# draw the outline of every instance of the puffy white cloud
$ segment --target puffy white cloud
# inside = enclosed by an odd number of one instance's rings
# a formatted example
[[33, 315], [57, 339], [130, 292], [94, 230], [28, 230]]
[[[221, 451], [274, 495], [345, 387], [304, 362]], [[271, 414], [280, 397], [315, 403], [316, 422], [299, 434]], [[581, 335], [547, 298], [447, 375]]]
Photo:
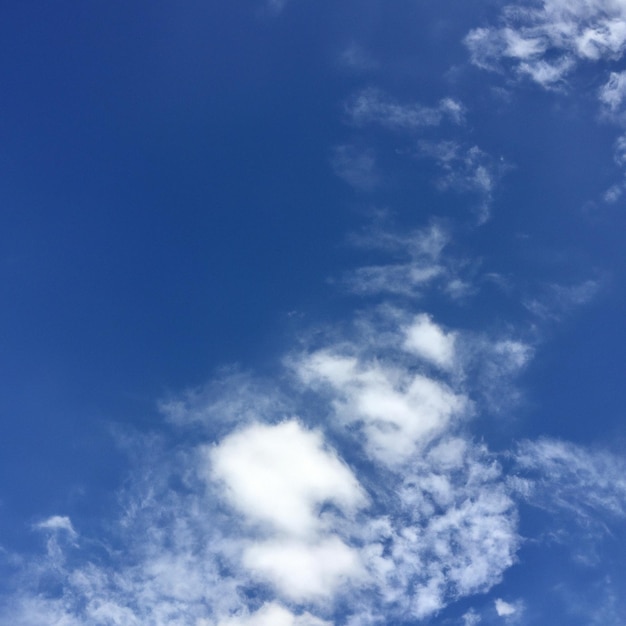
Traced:
[[503, 9], [498, 26], [478, 28], [471, 31], [465, 39], [473, 62], [480, 67], [494, 70], [511, 64], [518, 75], [526, 75], [545, 88], [553, 88], [559, 85], [580, 61], [614, 60], [621, 57], [626, 46], [626, 5], [618, 0], [545, 0], [533, 6], [509, 5]]
[[435, 435], [447, 427], [452, 419], [466, 408], [467, 402], [463, 396], [454, 393], [445, 383], [417, 374], [410, 374], [376, 361], [369, 361], [327, 350], [321, 350], [305, 357], [297, 366], [298, 375], [306, 384], [327, 387], [336, 414], [344, 423], [353, 425], [365, 436], [367, 452], [374, 458], [387, 464], [394, 465], [403, 462], [414, 453], [418, 446], [427, 442]]
[[277, 540], [255, 543], [245, 550], [243, 560], [245, 567], [262, 580], [267, 580], [289, 599], [299, 601], [327, 600], [339, 595], [343, 583], [363, 578], [363, 568], [356, 550], [349, 547], [336, 537], [331, 537], [315, 544], [289, 540]]
[[514, 605], [509, 603], [499, 598], [494, 601], [495, 609], [499, 617], [506, 617], [514, 615], [517, 611], [517, 607]]
[[349, 513], [364, 505], [366, 498], [356, 479], [348, 467], [340, 461], [336, 454], [325, 447], [322, 435], [318, 432], [306, 430], [299, 422], [293, 420], [274, 425], [254, 424], [227, 436], [217, 446], [206, 449], [212, 478], [222, 481], [226, 488], [225, 493], [230, 502], [251, 520], [268, 523], [275, 528], [293, 535], [310, 536], [320, 530], [319, 508], [325, 503], [332, 503], [343, 511]]
[[444, 369], [450, 369], [455, 364], [455, 335], [451, 333], [446, 333], [436, 324], [432, 321], [431, 317], [425, 314], [419, 314], [405, 331], [404, 348], [424, 359]]
[[[299, 615], [294, 614], [286, 608], [275, 602], [267, 602], [260, 609], [253, 613], [235, 616], [222, 620], [218, 624], [218, 626], [330, 626], [329, 622], [327, 622], [313, 616], [309, 613], [305, 612]], [[202, 623], [197, 626], [204, 626]], [[207, 621], [206, 626], [210, 626]]]

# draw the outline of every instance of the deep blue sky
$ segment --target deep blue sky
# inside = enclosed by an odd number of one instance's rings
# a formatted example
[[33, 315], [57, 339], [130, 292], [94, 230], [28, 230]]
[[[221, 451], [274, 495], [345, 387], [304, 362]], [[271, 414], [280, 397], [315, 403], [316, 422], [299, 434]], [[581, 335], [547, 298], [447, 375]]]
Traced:
[[[516, 21], [500, 2], [315, 1], [192, 2], [34, 2], [0, 5], [0, 302], [0, 550], [8, 580], [0, 604], [0, 624], [194, 624], [264, 626], [260, 598], [292, 612], [285, 626], [332, 624], [400, 623], [623, 624], [623, 539], [626, 526], [624, 477], [626, 336], [624, 172], [619, 146], [626, 122], [623, 41], [604, 42], [607, 25], [624, 25], [626, 11], [600, 0], [561, 10], [555, 0], [515, 5], [530, 10]], [[131, 613], [92, 614], [84, 607], [104, 600], [104, 592], [75, 587], [75, 575], [94, 561], [106, 576], [125, 575], [127, 563], [112, 555], [120, 545], [147, 568], [123, 515], [148, 494], [167, 509], [182, 492], [201, 499], [216, 528], [258, 523], [214, 455], [207, 494], [189, 476], [203, 473], [191, 460], [203, 444], [228, 453], [239, 432], [254, 440], [254, 424], [275, 425], [299, 415], [303, 431], [292, 432], [294, 450], [313, 427], [348, 465], [381, 514], [425, 530], [429, 522], [382, 498], [415, 471], [433, 477], [428, 449], [458, 436], [477, 454], [482, 441], [501, 468], [500, 478], [483, 489], [510, 499], [510, 562], [500, 553], [489, 562], [486, 580], [465, 587], [453, 578], [451, 562], [425, 562], [448, 577], [431, 609], [419, 609], [418, 576], [409, 573], [411, 606], [385, 601], [365, 606], [373, 581], [344, 573], [332, 599], [296, 595], [243, 557], [218, 552], [215, 536], [200, 532], [194, 558], [230, 563], [220, 575], [245, 590], [226, 608], [209, 597], [180, 601], [178, 618], [148, 615], [133, 593], [105, 597]], [[367, 408], [357, 399], [375, 370], [411, 403], [409, 379], [422, 372], [468, 400], [454, 421], [415, 443], [414, 455], [390, 469], [368, 437]], [[400, 338], [422, 313], [447, 336], [456, 337], [454, 358], [407, 348]], [[328, 377], [309, 360], [323, 355], [349, 354], [359, 362], [353, 382]], [[50, 591], [50, 564], [39, 566], [34, 590], [24, 582], [43, 559], [47, 537], [68, 559]], [[312, 504], [348, 516], [349, 502], [328, 494]], [[434, 278], [413, 283], [390, 272], [436, 267]], [[432, 228], [447, 242], [437, 253], [416, 252]], [[542, 442], [560, 446], [564, 459], [557, 472]], [[187, 403], [177, 419], [161, 407], [176, 397]], [[141, 524], [172, 530], [176, 523], [147, 515]], [[366, 540], [332, 528], [351, 550]], [[453, 471], [457, 505], [483, 496], [464, 494]], [[384, 280], [375, 288], [363, 278], [375, 266]], [[90, 552], [99, 541], [111, 559], [103, 564]], [[229, 486], [232, 502], [213, 485], [216, 476]], [[577, 35], [555, 37], [560, 19]], [[558, 68], [556, 78], [542, 79], [547, 62]], [[382, 599], [393, 585], [387, 580], [375, 588]], [[427, 410], [410, 404], [418, 423]], [[591, 32], [598, 47], [583, 47]], [[459, 106], [456, 119], [445, 102]]]

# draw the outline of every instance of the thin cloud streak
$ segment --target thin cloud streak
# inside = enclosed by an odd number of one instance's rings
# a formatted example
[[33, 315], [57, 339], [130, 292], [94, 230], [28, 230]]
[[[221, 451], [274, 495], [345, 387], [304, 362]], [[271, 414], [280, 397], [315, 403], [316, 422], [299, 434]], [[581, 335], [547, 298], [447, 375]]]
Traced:
[[409, 131], [427, 127], [437, 126], [447, 119], [456, 124], [461, 124], [464, 120], [465, 110], [461, 103], [451, 98], [443, 98], [434, 108], [417, 104], [403, 104], [396, 102], [376, 89], [370, 88], [362, 91], [354, 96], [344, 107], [351, 123], [356, 125], [379, 124], [389, 129], [399, 131]]

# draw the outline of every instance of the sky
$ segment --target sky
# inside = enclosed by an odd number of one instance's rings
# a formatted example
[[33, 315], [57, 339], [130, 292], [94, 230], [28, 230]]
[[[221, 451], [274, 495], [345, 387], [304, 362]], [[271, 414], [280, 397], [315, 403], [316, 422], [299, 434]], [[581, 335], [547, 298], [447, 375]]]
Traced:
[[391, 0], [292, 0], [84, 2], [33, 2], [0, 5], [0, 300], [0, 626], [461, 626], [520, 625], [623, 626], [626, 622], [626, 324], [626, 4], [623, 0], [461, 1]]

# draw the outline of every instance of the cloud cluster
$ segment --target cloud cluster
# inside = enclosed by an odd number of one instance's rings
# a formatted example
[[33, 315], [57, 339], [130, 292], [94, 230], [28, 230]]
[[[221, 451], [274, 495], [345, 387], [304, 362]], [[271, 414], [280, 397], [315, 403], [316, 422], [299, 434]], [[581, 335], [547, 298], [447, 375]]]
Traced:
[[[84, 537], [67, 516], [52, 516], [34, 527], [46, 536], [46, 556], [15, 567], [14, 592], [1, 601], [0, 625], [25, 626], [48, 622], [76, 626], [98, 623], [108, 626], [316, 626], [363, 625], [427, 619], [461, 598], [490, 590], [516, 561], [519, 547], [517, 500], [573, 516], [588, 529], [607, 513], [621, 519], [626, 516], [626, 490], [623, 462], [604, 453], [592, 454], [571, 444], [546, 440], [522, 443], [512, 454], [513, 472], [508, 475], [489, 448], [468, 436], [468, 423], [482, 405], [481, 376], [492, 382], [491, 393], [509, 394], [507, 384], [528, 361], [532, 349], [514, 336], [482, 336], [441, 325], [431, 314], [388, 307], [360, 318], [350, 330], [289, 353], [284, 360], [289, 403], [267, 382], [255, 381], [236, 372], [201, 391], [188, 392], [160, 404], [166, 419], [182, 428], [202, 424], [201, 435], [176, 448], [154, 439], [144, 442], [143, 456], [121, 501], [118, 517], [100, 537]], [[523, 603], [495, 600], [495, 612], [508, 622], [522, 614]], [[440, 248], [434, 226], [415, 246], [434, 255]], [[467, 624], [478, 624], [479, 614], [469, 610], [462, 619]], [[394, 239], [380, 239], [380, 246], [395, 246]]]
[[454, 417], [463, 411], [467, 401], [463, 396], [456, 394], [444, 383], [418, 373], [411, 374], [375, 360], [371, 361], [340, 352], [320, 350], [304, 359], [299, 368], [300, 377], [307, 385], [315, 386], [319, 385], [331, 395], [334, 412], [338, 419], [354, 428], [364, 438], [368, 455], [389, 465], [404, 462], [415, 453], [416, 449], [446, 428]]
[[[503, 172], [504, 165], [496, 163], [492, 157], [476, 145], [465, 145], [457, 140], [421, 141], [417, 145], [417, 150], [411, 148], [409, 152], [419, 157], [433, 159], [441, 173], [435, 183], [439, 189], [474, 194], [480, 198], [477, 210], [479, 223], [485, 222], [489, 217], [495, 187]], [[430, 127], [438, 127], [449, 121], [456, 126], [465, 124], [466, 108], [460, 101], [450, 97], [443, 98], [434, 106], [428, 106], [418, 103], [400, 103], [377, 89], [370, 87], [355, 94], [344, 106], [348, 123], [359, 128], [376, 125], [412, 139], [415, 133]], [[378, 187], [382, 180], [382, 175], [377, 166], [375, 152], [370, 148], [360, 148], [351, 144], [336, 146], [331, 159], [331, 165], [338, 176], [360, 191], [371, 191]], [[417, 278], [429, 279], [430, 275], [417, 274]]]
[[472, 404], [461, 387], [463, 333], [441, 327], [430, 314], [391, 314], [386, 340], [361, 325], [350, 340], [336, 338], [323, 346], [290, 354], [285, 363], [293, 382], [292, 397], [300, 397], [301, 419], [285, 413], [282, 406], [262, 399], [262, 386], [257, 386], [259, 412], [252, 416], [248, 404], [197, 393], [166, 401], [161, 408], [180, 425], [193, 424], [219, 407], [245, 410], [222, 421], [229, 426], [217, 435], [174, 451], [152, 444], [124, 497], [115, 533], [97, 539], [82, 537], [67, 517], [54, 516], [36, 527], [49, 535], [47, 556], [16, 574], [19, 590], [2, 606], [3, 624], [32, 625], [44, 614], [72, 626], [89, 624], [179, 626], [320, 626], [333, 623], [374, 623], [392, 616], [400, 620], [427, 618], [458, 598], [491, 588], [514, 561], [518, 544], [516, 508], [500, 465], [486, 447], [465, 436], [465, 425], [472, 415]]
[[545, 88], [555, 88], [562, 84], [569, 73], [580, 63], [620, 59], [626, 46], [626, 8], [622, 2], [614, 0], [543, 0], [529, 5], [513, 4], [503, 8], [498, 26], [477, 28], [467, 35], [465, 41], [474, 64], [487, 70], [500, 70], [510, 66], [518, 76], [526, 76]]
[[[461, 598], [491, 590], [515, 562], [522, 541], [518, 529], [518, 501], [574, 517], [581, 526], [602, 528], [599, 517], [626, 518], [626, 467], [617, 457], [552, 440], [527, 441], [500, 457], [468, 433], [475, 415], [511, 401], [514, 378], [529, 362], [533, 348], [516, 332], [480, 333], [452, 327], [414, 305], [428, 288], [458, 299], [475, 289], [448, 252], [451, 232], [436, 222], [402, 234], [378, 228], [352, 239], [370, 253], [383, 252], [391, 257], [346, 272], [341, 283], [352, 293], [386, 299], [362, 313], [344, 334], [336, 329], [312, 343], [302, 340], [284, 356], [281, 373], [268, 381], [230, 371], [206, 386], [164, 399], [158, 406], [168, 424], [186, 434], [176, 446], [148, 437], [142, 443], [143, 454], [121, 498], [117, 517], [104, 524], [100, 536], [85, 536], [69, 517], [58, 514], [33, 525], [46, 538], [45, 556], [14, 563], [13, 592], [0, 600], [0, 626], [31, 626], [47, 623], [69, 626], [368, 626], [426, 620]], [[617, 58], [626, 43], [621, 2], [548, 0], [533, 8], [507, 8], [497, 29], [474, 29], [465, 40], [477, 65], [493, 70], [509, 64], [545, 87], [555, 87], [581, 59]], [[345, 109], [352, 126], [374, 125], [413, 136], [419, 129], [464, 121], [465, 108], [448, 97], [433, 106], [400, 103], [377, 90], [367, 89], [352, 97]], [[416, 153], [437, 163], [440, 187], [479, 195], [481, 221], [486, 220], [501, 168], [479, 147], [455, 141], [420, 142]], [[373, 191], [381, 181], [374, 151], [347, 142], [334, 148], [330, 162], [337, 175], [360, 191]], [[526, 307], [541, 318], [590, 299], [598, 287], [591, 281], [569, 288], [552, 286], [544, 301], [530, 300]], [[616, 112], [623, 103], [626, 80], [616, 72], [599, 95], [608, 109]], [[510, 622], [523, 614], [524, 603], [496, 599], [490, 611]], [[479, 623], [480, 615], [470, 607], [461, 618], [467, 626]], [[501, 463], [504, 455], [513, 469], [508, 473]], [[279, 12], [285, 2], [269, 2]]]

